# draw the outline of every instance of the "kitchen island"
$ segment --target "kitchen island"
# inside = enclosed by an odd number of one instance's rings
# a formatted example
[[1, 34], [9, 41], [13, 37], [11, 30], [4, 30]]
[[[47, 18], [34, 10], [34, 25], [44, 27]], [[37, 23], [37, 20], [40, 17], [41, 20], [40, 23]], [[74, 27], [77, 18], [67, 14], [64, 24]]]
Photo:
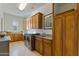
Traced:
[[10, 37], [8, 36], [3, 36], [5, 37], [0, 37], [0, 56], [9, 56], [9, 43]]

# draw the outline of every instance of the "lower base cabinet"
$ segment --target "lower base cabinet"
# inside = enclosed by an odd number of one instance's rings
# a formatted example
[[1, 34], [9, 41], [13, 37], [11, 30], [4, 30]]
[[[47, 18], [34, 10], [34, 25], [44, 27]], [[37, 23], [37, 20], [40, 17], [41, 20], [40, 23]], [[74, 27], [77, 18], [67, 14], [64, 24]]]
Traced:
[[20, 41], [24, 40], [24, 37], [22, 33], [9, 33], [6, 35], [10, 36], [11, 40], [9, 41], [12, 42]]
[[51, 56], [52, 55], [51, 52], [51, 41], [49, 40], [44, 39], [43, 42], [43, 46], [44, 56]]
[[43, 55], [43, 43], [42, 38], [36, 38], [35, 41], [35, 47], [36, 51], [37, 51], [41, 54]]
[[36, 36], [35, 43], [35, 47], [36, 51], [40, 53], [42, 55], [47, 56], [51, 56], [52, 55], [51, 52], [51, 40], [46, 39], [38, 37], [38, 39]]

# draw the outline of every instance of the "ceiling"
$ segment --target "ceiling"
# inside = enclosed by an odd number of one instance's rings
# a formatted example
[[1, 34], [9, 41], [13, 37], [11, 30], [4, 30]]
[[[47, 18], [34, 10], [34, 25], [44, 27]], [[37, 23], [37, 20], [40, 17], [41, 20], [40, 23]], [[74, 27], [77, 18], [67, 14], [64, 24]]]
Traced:
[[18, 9], [19, 3], [0, 3], [0, 7], [2, 8], [3, 12], [9, 14], [18, 16], [22, 17], [26, 17], [27, 16], [37, 9], [46, 4], [47, 3], [28, 3], [26, 7], [23, 11], [21, 11]]

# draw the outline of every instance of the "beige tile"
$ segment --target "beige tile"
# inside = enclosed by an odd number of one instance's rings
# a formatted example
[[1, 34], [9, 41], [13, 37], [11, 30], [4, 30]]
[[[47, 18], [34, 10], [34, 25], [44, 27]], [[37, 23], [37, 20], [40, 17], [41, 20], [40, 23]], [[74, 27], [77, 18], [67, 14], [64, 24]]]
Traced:
[[10, 54], [9, 52], [10, 56], [41, 56], [38, 52], [34, 51], [31, 51], [25, 46], [23, 41], [20, 41], [16, 42], [11, 42], [10, 45], [10, 50], [9, 48], [10, 52]]

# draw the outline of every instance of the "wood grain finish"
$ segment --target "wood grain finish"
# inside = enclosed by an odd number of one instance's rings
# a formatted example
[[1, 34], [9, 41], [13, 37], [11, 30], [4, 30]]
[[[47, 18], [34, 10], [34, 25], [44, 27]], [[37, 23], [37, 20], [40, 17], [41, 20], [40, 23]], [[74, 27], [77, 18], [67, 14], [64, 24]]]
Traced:
[[64, 21], [63, 25], [64, 25], [63, 29], [64, 28], [66, 29], [62, 32], [64, 32], [63, 36], [64, 34], [63, 41], [63, 46], [64, 44], [63, 48], [64, 46], [63, 51], [64, 52], [63, 55], [67, 56], [65, 55], [69, 56], [72, 56], [77, 55], [77, 48], [76, 50], [77, 46], [77, 34], [76, 30], [77, 30], [76, 26], [77, 20], [75, 17], [75, 11], [71, 11], [67, 13], [64, 13], [63, 17], [64, 16], [65, 17], [63, 21]]
[[7, 35], [11, 37], [11, 40], [9, 41], [13, 42], [20, 41], [24, 40], [24, 38], [23, 34], [19, 33], [10, 33]]
[[78, 55], [78, 49], [77, 51], [78, 46], [77, 48], [78, 41], [77, 43], [78, 40], [77, 37], [77, 24], [76, 11], [73, 9], [56, 15], [54, 17], [54, 42], [55, 46], [54, 44], [55, 49], [54, 47], [55, 51], [55, 56], [63, 56], [61, 55], [68, 56], [74, 56]]
[[51, 40], [46, 39], [38, 37], [36, 37], [35, 40], [35, 47], [36, 51], [37, 51], [42, 55], [47, 56], [51, 56], [52, 54], [51, 50], [52, 52], [51, 45], [52, 45]]
[[44, 53], [43, 51], [44, 55], [45, 56], [51, 56], [52, 55], [51, 48], [51, 40], [43, 39], [43, 49]]
[[23, 28], [24, 30], [35, 29], [42, 29], [42, 22], [43, 14], [39, 12], [39, 13], [36, 14], [31, 17], [31, 18], [23, 20]]
[[35, 47], [36, 51], [40, 52], [39, 51], [39, 40], [37, 39], [35, 39]]
[[42, 27], [42, 20], [43, 14], [42, 13], [38, 13], [33, 16], [32, 17], [32, 28], [37, 29], [41, 29]]
[[39, 53], [43, 55], [43, 43], [42, 38], [36, 38], [35, 41], [35, 48]]
[[34, 16], [36, 15], [32, 16], [32, 28], [35, 29], [36, 25], [36, 16]]
[[77, 47], [78, 51], [77, 50], [78, 54], [79, 57], [79, 3], [77, 3], [76, 5], [76, 9], [77, 13], [76, 11], [77, 17], [76, 16], [77, 22], [77, 29], [78, 33], [77, 31], [78, 36], [77, 34], [78, 38], [77, 36], [78, 40], [77, 39], [78, 46], [77, 44], [78, 48]]
[[62, 21], [63, 17], [60, 15], [58, 15], [54, 17], [54, 24], [55, 28], [54, 26], [55, 31], [54, 29], [54, 35], [55, 37], [54, 38], [55, 50], [54, 49], [55, 53], [56, 56], [61, 56], [62, 54]]

